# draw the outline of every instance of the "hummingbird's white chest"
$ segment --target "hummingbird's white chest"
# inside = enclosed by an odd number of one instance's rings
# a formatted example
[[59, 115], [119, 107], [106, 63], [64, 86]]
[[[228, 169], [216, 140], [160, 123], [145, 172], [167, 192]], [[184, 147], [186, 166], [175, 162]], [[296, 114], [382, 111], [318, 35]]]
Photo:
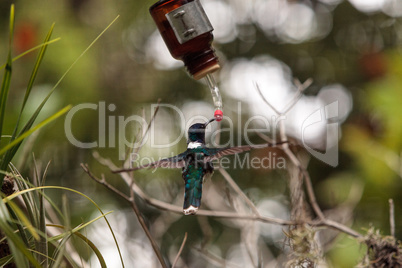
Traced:
[[191, 142], [189, 143], [188, 144], [187, 149], [194, 149], [202, 146], [202, 143], [198, 142]]

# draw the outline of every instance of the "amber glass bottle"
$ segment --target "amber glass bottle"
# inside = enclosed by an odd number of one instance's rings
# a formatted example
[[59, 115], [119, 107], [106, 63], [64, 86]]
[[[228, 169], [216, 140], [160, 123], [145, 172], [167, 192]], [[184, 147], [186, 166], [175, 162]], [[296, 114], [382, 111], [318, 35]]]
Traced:
[[220, 68], [218, 59], [211, 45], [213, 38], [212, 32], [213, 28], [206, 15], [199, 1], [200, 0], [161, 0], [150, 7], [150, 12], [172, 56], [176, 59], [183, 61], [189, 73], [197, 80], [208, 74], [213, 72]]

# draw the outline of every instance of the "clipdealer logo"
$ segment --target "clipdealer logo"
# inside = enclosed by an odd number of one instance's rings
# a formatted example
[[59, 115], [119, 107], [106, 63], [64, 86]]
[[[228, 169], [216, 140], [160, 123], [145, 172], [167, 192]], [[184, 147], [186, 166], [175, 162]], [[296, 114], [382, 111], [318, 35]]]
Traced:
[[[136, 128], [145, 131], [149, 126], [147, 121], [142, 117], [138, 115], [132, 115], [127, 117], [115, 115], [116, 105], [112, 104], [107, 105], [102, 101], [97, 104], [93, 103], [84, 103], [77, 105], [70, 110], [66, 116], [64, 124], [66, 137], [71, 144], [79, 148], [87, 149], [102, 148], [118, 148], [119, 160], [125, 160], [125, 153], [127, 148], [137, 148], [142, 146], [150, 140], [150, 148], [169, 148], [178, 144], [186, 134], [187, 130], [196, 119], [205, 121], [209, 120], [200, 116], [186, 120], [183, 113], [178, 107], [168, 104], [151, 104], [150, 111], [152, 115], [157, 107], [166, 109], [170, 109], [179, 116], [179, 123], [181, 131], [177, 136], [169, 137], [169, 142], [162, 143], [158, 143], [156, 130], [154, 124], [152, 124], [149, 132], [141, 141], [131, 142], [127, 136], [127, 129], [134, 124]], [[338, 114], [338, 100], [315, 111], [304, 120], [301, 126], [301, 141], [306, 150], [313, 156], [327, 164], [334, 167], [338, 165], [338, 152], [339, 122], [337, 122]], [[235, 146], [241, 144], [241, 137], [243, 137], [246, 143], [251, 146], [256, 145], [250, 141], [250, 134], [257, 132], [272, 134], [274, 141], [276, 138], [276, 131], [281, 121], [286, 121], [286, 116], [282, 115], [277, 117], [273, 116], [270, 121], [262, 116], [253, 116], [243, 123], [239, 119], [237, 123], [238, 127], [234, 127], [234, 123], [230, 118], [224, 117], [230, 127], [214, 131], [211, 136], [212, 140], [217, 135], [223, 132], [228, 132], [230, 137], [228, 141], [220, 146]], [[90, 111], [97, 111], [98, 129], [98, 136], [96, 140], [92, 141], [83, 141], [76, 137], [73, 132], [73, 121], [83, 113]], [[305, 133], [316, 124], [325, 124], [326, 128], [326, 147], [324, 152], [311, 147], [307, 141], [309, 136]], [[262, 122], [265, 126], [264, 128], [254, 129], [251, 126], [253, 121], [257, 121]], [[237, 131], [237, 141], [235, 141], [234, 131]], [[241, 113], [241, 102], [238, 107], [240, 115]], [[213, 147], [218, 146], [212, 142]]]

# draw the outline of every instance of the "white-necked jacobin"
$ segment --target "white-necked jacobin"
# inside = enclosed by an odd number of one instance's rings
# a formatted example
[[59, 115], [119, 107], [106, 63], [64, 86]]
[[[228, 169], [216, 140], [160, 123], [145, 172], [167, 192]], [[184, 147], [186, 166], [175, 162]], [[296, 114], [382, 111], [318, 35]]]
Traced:
[[[173, 157], [167, 158], [145, 165], [132, 168], [112, 171], [113, 173], [117, 173], [133, 171], [144, 168], [160, 167], [167, 168], [182, 168], [182, 177], [185, 183], [185, 189], [183, 209], [183, 213], [186, 215], [195, 215], [200, 206], [202, 194], [202, 185], [205, 178], [211, 176], [214, 170], [212, 161], [218, 159], [223, 156], [235, 154], [250, 150], [254, 148], [264, 148], [272, 145], [268, 144], [264, 144], [260, 146], [243, 146], [220, 148], [209, 148], [205, 146], [205, 130], [208, 124], [214, 121], [216, 119], [212, 119], [204, 124], [198, 123], [191, 126], [188, 131], [187, 151]], [[282, 144], [283, 142], [277, 144]]]

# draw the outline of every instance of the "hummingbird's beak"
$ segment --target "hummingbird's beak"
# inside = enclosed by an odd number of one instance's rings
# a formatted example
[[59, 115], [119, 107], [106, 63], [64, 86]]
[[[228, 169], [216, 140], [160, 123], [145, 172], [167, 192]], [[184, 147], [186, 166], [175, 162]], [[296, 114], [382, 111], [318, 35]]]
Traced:
[[204, 125], [206, 128], [208, 124], [216, 120], [214, 119], [216, 118], [214, 118], [210, 120], [204, 124]]

